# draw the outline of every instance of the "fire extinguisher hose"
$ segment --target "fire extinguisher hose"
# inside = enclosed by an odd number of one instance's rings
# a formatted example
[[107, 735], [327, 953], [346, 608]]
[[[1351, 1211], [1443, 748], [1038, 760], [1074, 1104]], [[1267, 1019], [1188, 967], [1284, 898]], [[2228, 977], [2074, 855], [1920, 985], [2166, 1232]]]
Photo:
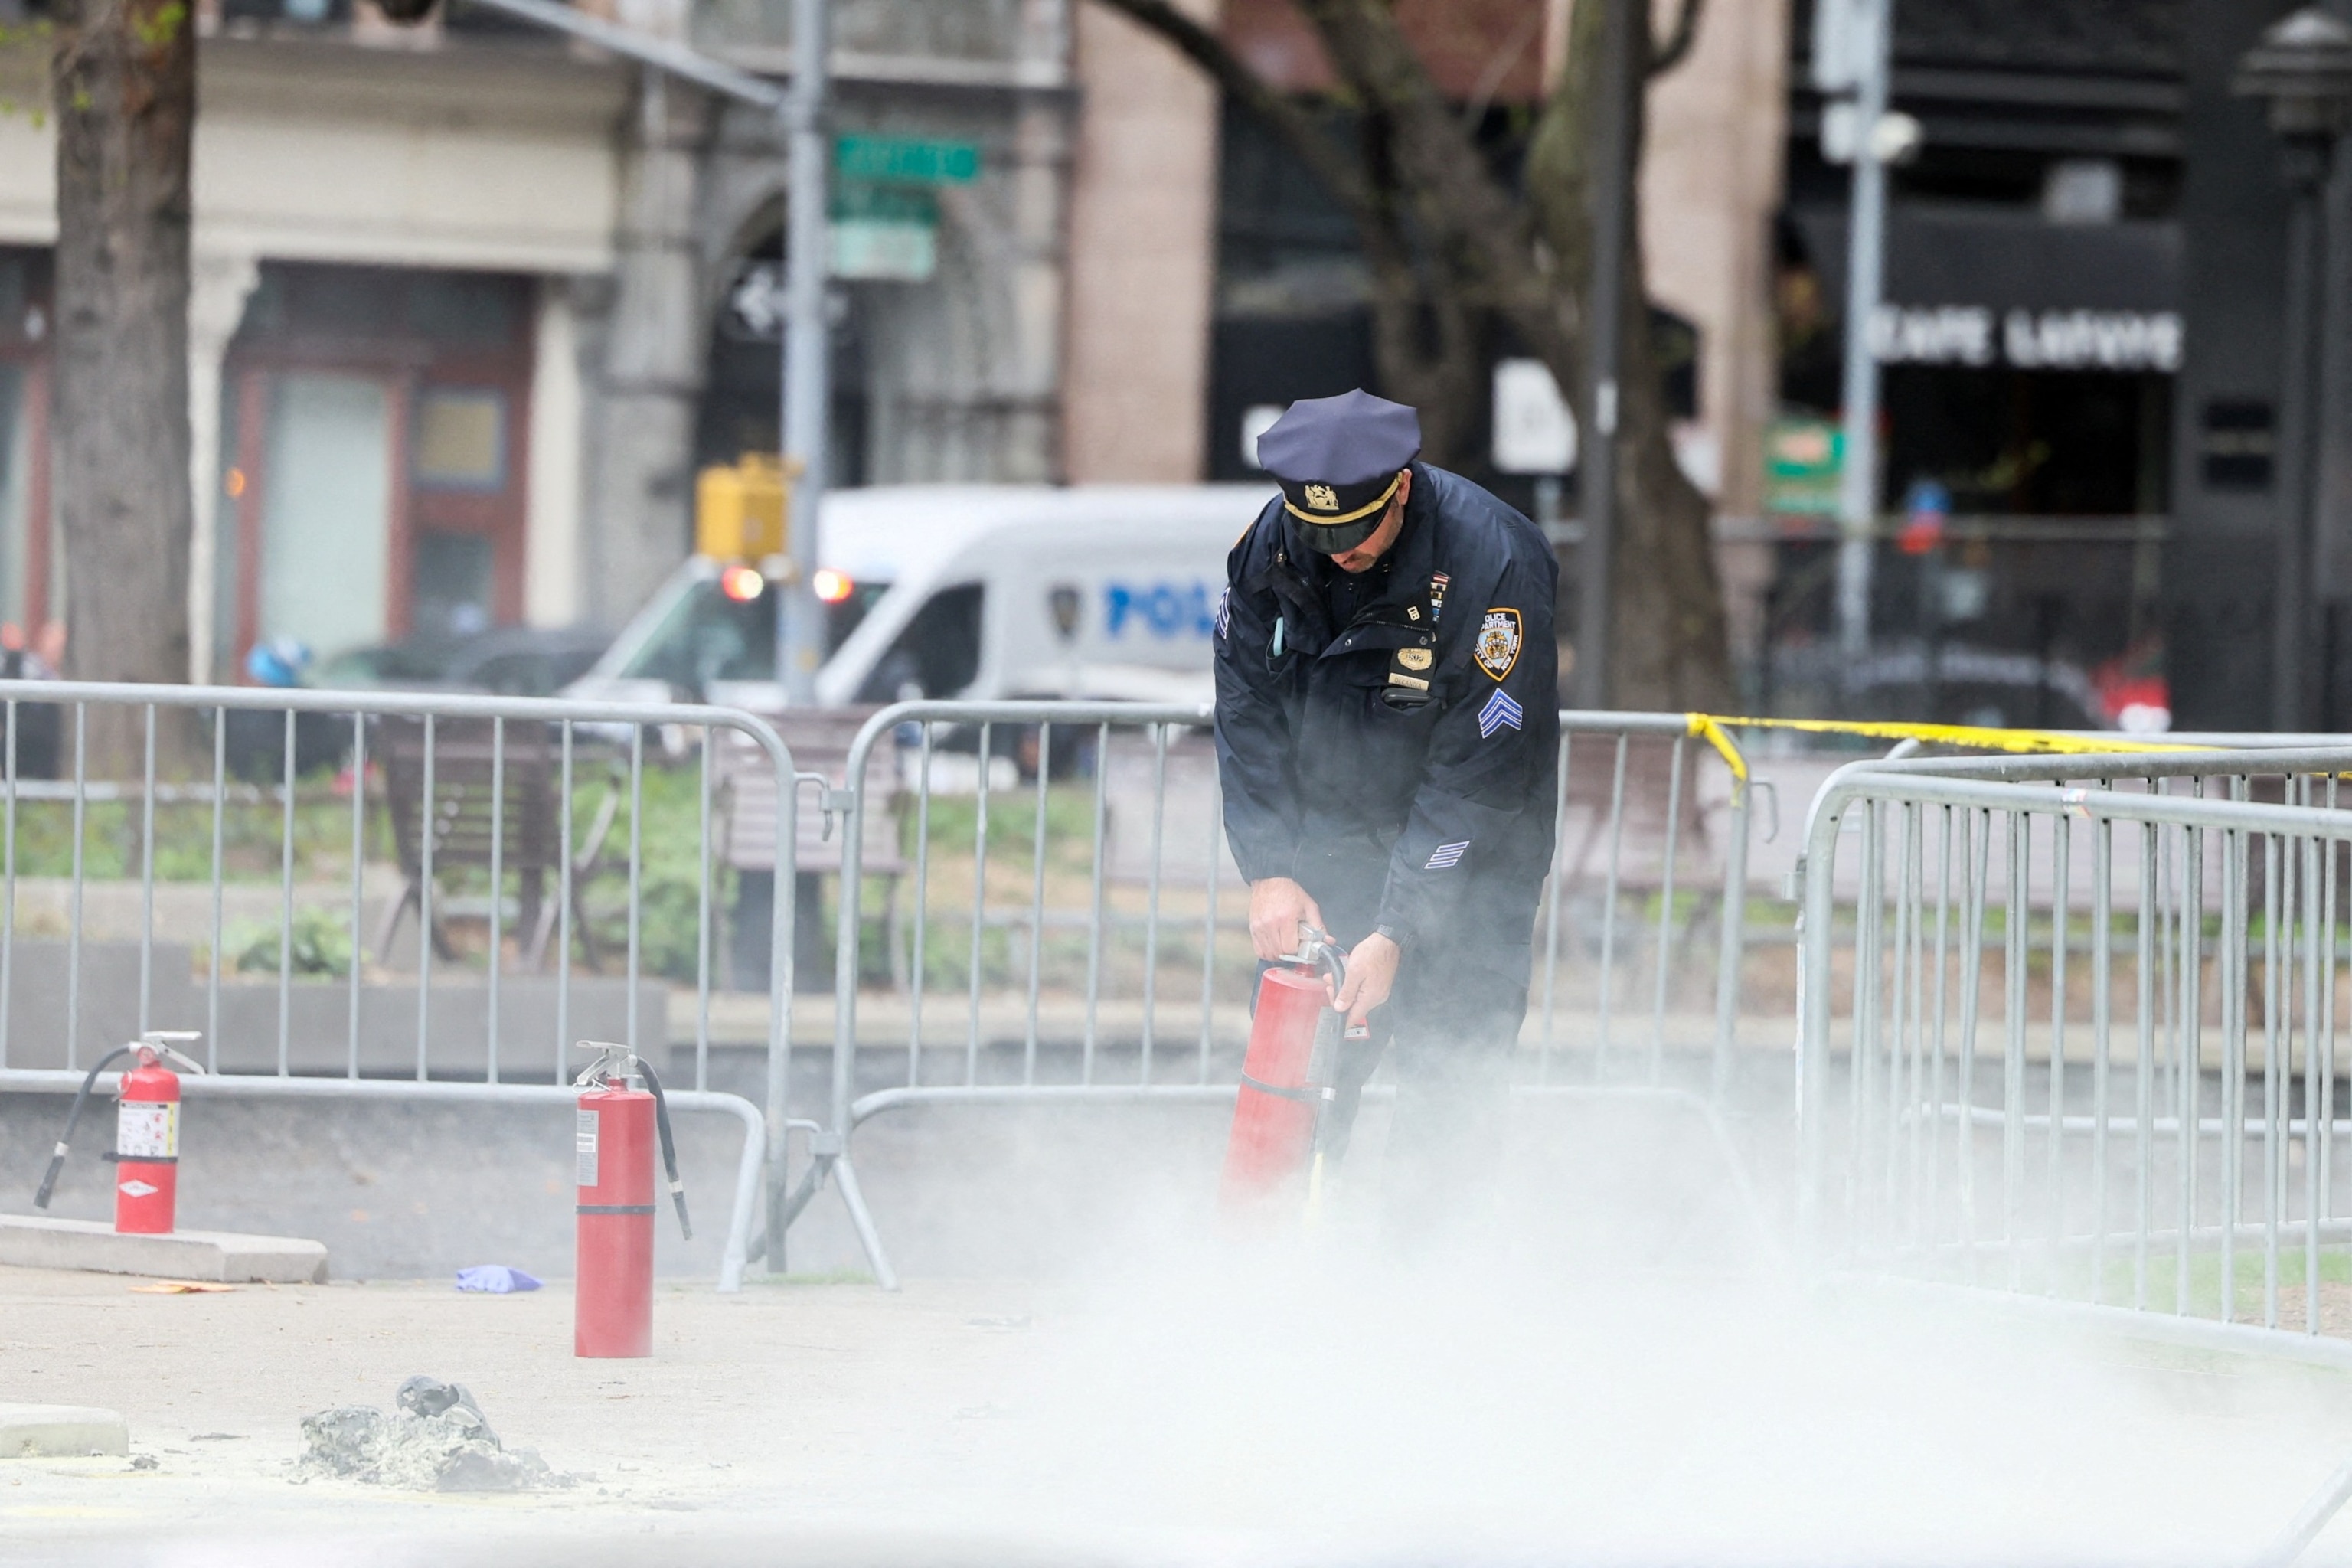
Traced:
[[1324, 969], [1335, 994], [1345, 987], [1347, 975], [1346, 956], [1336, 941], [1329, 934], [1311, 926], [1301, 925], [1301, 960]]
[[682, 1183], [678, 1173], [671, 1125], [665, 1097], [657, 1076], [650, 1063], [639, 1058], [636, 1064], [656, 1102], [657, 1135], [669, 1188], [685, 1237], [690, 1239], [693, 1235]]
[[71, 1139], [84, 1112], [97, 1079], [112, 1062], [137, 1048], [133, 1044], [117, 1047], [104, 1056], [90, 1068], [72, 1102], [65, 1130], [54, 1148], [51, 1159], [35, 1196], [36, 1206], [44, 1210], [47, 1207], [68, 1153]]

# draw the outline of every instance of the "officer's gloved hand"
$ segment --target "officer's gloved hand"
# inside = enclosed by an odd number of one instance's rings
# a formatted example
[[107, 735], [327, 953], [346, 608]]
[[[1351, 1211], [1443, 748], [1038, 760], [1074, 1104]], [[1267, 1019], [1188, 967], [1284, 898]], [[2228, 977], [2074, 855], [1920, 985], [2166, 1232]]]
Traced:
[[1301, 923], [1322, 928], [1324, 921], [1317, 902], [1299, 883], [1290, 878], [1266, 878], [1251, 884], [1250, 927], [1255, 957], [1268, 963], [1299, 951]]

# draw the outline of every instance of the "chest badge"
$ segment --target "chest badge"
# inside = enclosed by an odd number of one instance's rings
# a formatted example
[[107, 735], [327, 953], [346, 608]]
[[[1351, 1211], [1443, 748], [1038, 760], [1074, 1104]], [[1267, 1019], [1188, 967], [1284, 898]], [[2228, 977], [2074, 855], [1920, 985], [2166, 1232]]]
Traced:
[[1486, 612], [1475, 645], [1475, 658], [1479, 666], [1497, 682], [1504, 680], [1515, 666], [1522, 645], [1522, 622], [1518, 612], [1512, 608], [1491, 608]]
[[1398, 650], [1397, 656], [1398, 663], [1405, 669], [1418, 672], [1428, 669], [1433, 661], [1433, 654], [1431, 649], [1420, 647], [1405, 647]]

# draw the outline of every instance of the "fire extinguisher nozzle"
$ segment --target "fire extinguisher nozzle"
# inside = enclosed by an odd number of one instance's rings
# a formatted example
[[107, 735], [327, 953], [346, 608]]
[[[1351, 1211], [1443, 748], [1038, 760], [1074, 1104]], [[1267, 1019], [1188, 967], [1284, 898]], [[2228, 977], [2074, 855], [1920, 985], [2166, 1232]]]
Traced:
[[54, 1153], [35, 1195], [35, 1204], [37, 1208], [45, 1209], [48, 1206], [66, 1156], [65, 1146], [59, 1145]]
[[671, 1191], [684, 1238], [691, 1240], [693, 1234], [682, 1184], [672, 1183]]

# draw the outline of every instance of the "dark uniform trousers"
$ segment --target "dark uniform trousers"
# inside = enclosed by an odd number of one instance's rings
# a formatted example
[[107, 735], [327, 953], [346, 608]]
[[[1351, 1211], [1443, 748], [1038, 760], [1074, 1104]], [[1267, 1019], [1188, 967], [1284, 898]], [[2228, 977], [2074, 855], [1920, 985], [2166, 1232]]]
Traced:
[[1385, 1050], [1393, 1049], [1399, 1096], [1389, 1141], [1386, 1183], [1391, 1219], [1402, 1227], [1432, 1228], [1478, 1191], [1502, 1147], [1508, 1061], [1526, 1012], [1535, 910], [1552, 854], [1558, 745], [1553, 555], [1538, 530], [1489, 494], [1459, 477], [1417, 463], [1402, 533], [1372, 572], [1351, 576], [1301, 549], [1277, 500], [1234, 548], [1217, 626], [1217, 734], [1228, 836], [1245, 878], [1292, 877], [1316, 900], [1330, 935], [1349, 949], [1383, 926], [1399, 938], [1403, 953], [1390, 1000], [1370, 1016], [1372, 1038], [1343, 1052], [1339, 1114], [1350, 1121], [1363, 1085]]
[[[1408, 939], [1389, 1002], [1368, 1016], [1370, 1038], [1342, 1047], [1335, 1132], [1327, 1142], [1327, 1159], [1343, 1161], [1365, 1083], [1391, 1050], [1399, 1097], [1388, 1142], [1391, 1211], [1402, 1227], [1424, 1232], [1443, 1222], [1446, 1205], [1476, 1201], [1503, 1147], [1510, 1057], [1524, 1020], [1530, 972], [1530, 935], [1538, 892], [1500, 884], [1483, 889], [1493, 898], [1492, 914], [1445, 931]], [[1298, 879], [1323, 914], [1330, 935], [1349, 950], [1375, 930], [1389, 857], [1374, 840], [1307, 847]]]

